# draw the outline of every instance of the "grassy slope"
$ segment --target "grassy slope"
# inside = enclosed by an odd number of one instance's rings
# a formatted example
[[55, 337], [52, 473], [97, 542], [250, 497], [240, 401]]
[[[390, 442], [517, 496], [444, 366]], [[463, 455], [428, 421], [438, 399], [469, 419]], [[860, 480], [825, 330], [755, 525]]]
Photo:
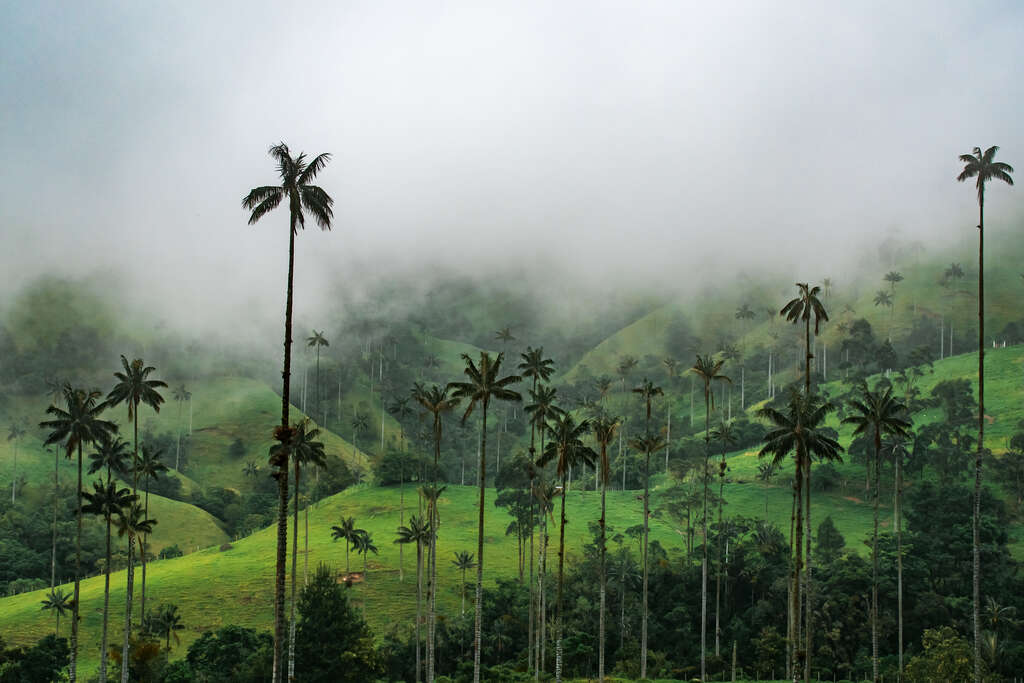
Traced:
[[[148, 570], [151, 603], [178, 603], [187, 629], [182, 635], [183, 646], [175, 649], [180, 654], [203, 631], [230, 623], [266, 629], [272, 620], [272, 588], [275, 535], [271, 527], [235, 543], [233, 549], [223, 552], [214, 546], [182, 558], [152, 562]], [[406, 553], [404, 583], [399, 578], [397, 545], [392, 543], [399, 520], [399, 492], [397, 487], [381, 488], [361, 486], [323, 501], [310, 512], [310, 567], [325, 561], [339, 569], [344, 569], [344, 545], [330, 539], [330, 527], [343, 516], [354, 516], [360, 526], [371, 532], [381, 555], [370, 555], [368, 580], [355, 585], [350, 596], [365, 608], [368, 621], [379, 634], [394, 624], [410, 624], [415, 610], [415, 553]], [[475, 488], [450, 485], [441, 504], [442, 531], [439, 540], [439, 608], [448, 615], [456, 614], [460, 606], [459, 575], [450, 562], [456, 550], [476, 551]], [[33, 641], [52, 629], [52, 620], [38, 608], [44, 592], [38, 591], [0, 600], [0, 632], [17, 644]], [[726, 486], [727, 515], [763, 515], [766, 504], [769, 518], [784, 526], [789, 513], [788, 491], [782, 487], [733, 484]], [[488, 490], [487, 504], [485, 568], [488, 579], [515, 577], [516, 547], [514, 538], [503, 535], [508, 518], [504, 510], [493, 507], [494, 491]], [[102, 575], [83, 582], [84, 639], [82, 652], [87, 669], [96, 666], [103, 582]], [[569, 558], [580, 555], [587, 521], [598, 518], [599, 496], [594, 492], [571, 491], [567, 502]], [[835, 516], [840, 530], [853, 537], [868, 527], [870, 508], [835, 496], [819, 496], [814, 511], [819, 520], [827, 511]], [[634, 491], [609, 491], [609, 524], [620, 532], [639, 522], [640, 504]], [[113, 632], [123, 619], [124, 571], [112, 575]], [[682, 548], [682, 536], [658, 519], [652, 521], [652, 537], [668, 548]], [[751, 453], [734, 456], [734, 470], [745, 473]], [[407, 516], [417, 503], [411, 489], [406, 489]], [[551, 526], [552, 559], [557, 551], [557, 527]], [[362, 569], [362, 559], [351, 553], [352, 571]], [[299, 554], [300, 581], [304, 557]], [[300, 518], [300, 554], [303, 522]]]

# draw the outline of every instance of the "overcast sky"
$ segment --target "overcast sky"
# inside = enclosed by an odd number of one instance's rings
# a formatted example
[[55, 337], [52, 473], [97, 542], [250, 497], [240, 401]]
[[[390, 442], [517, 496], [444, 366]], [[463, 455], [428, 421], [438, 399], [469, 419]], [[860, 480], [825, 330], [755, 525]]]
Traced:
[[[405, 268], [418, 263], [459, 264], [477, 272], [497, 259], [532, 260], [541, 249], [568, 272], [643, 280], [650, 272], [686, 274], [689, 267], [727, 256], [731, 262], [770, 261], [807, 240], [822, 261], [837, 260], [889, 229], [908, 236], [946, 235], [974, 224], [973, 191], [954, 183], [958, 153], [999, 143], [1000, 159], [1023, 166], [1024, 4], [1016, 2], [436, 2], [174, 3], [3, 2], [0, 35], [0, 231], [7, 292], [40, 269], [88, 272], [115, 264], [177, 293], [175, 307], [281, 308], [288, 215], [282, 209], [249, 228], [239, 201], [251, 187], [276, 181], [267, 148], [280, 139], [297, 151], [335, 155], [318, 182], [335, 198], [335, 230], [326, 236], [313, 229], [300, 236], [298, 287], [316, 290], [328, 271], [337, 276], [369, 264]], [[1014, 189], [989, 193], [992, 219], [1019, 206]]]

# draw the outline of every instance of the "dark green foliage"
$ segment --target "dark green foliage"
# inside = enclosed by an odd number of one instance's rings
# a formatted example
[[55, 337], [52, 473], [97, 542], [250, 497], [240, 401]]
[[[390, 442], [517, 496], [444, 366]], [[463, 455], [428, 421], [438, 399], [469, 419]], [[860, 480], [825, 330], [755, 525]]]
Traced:
[[823, 562], [828, 563], [837, 559], [842, 552], [846, 544], [845, 539], [835, 526], [831, 516], [827, 516], [818, 526], [817, 535], [817, 557]]
[[240, 438], [236, 438], [231, 443], [228, 449], [228, 457], [234, 460], [240, 460], [246, 456], [246, 448], [244, 443]]
[[302, 590], [298, 604], [299, 617], [296, 635], [296, 661], [297, 675], [301, 680], [312, 683], [351, 682], [355, 683], [370, 680], [382, 670], [373, 642], [372, 634], [359, 613], [352, 609], [343, 589], [336, 581], [335, 574], [328, 566], [321, 563], [312, 577], [308, 586]]
[[186, 660], [193, 680], [205, 683], [262, 683], [270, 678], [272, 663], [272, 638], [269, 632], [259, 632], [246, 628], [232, 625], [210, 632], [203, 633], [189, 648]]
[[0, 641], [0, 683], [40, 683], [46, 681], [60, 680], [61, 671], [67, 667], [70, 661], [70, 649], [66, 638], [58, 638], [51, 634], [41, 639], [31, 648], [20, 647], [4, 650], [2, 638]]
[[180, 549], [177, 544], [174, 544], [163, 548], [158, 555], [159, 559], [171, 559], [183, 556], [183, 553]]

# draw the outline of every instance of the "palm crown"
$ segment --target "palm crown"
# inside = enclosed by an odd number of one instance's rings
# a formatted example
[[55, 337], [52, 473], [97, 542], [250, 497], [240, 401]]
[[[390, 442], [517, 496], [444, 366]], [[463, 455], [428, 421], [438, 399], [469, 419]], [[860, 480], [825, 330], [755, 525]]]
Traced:
[[584, 418], [578, 425], [570, 413], [561, 413], [549, 427], [551, 434], [551, 441], [547, 444], [537, 463], [542, 468], [552, 461], [556, 461], [556, 473], [559, 478], [564, 478], [567, 474], [570, 467], [582, 464], [593, 466], [597, 456], [593, 449], [583, 443], [582, 439], [590, 430], [590, 422]]
[[464, 372], [469, 382], [450, 382], [447, 387], [452, 390], [452, 397], [457, 399], [466, 398], [469, 402], [462, 419], [464, 423], [479, 402], [486, 412], [491, 400], [520, 401], [522, 395], [506, 387], [519, 382], [523, 379], [516, 375], [510, 375], [502, 378], [498, 377], [504, 354], [500, 352], [493, 360], [488, 352], [480, 352], [479, 367], [468, 354], [461, 354], [466, 365]]
[[758, 417], [768, 420], [774, 427], [764, 437], [765, 444], [759, 453], [759, 457], [772, 456], [771, 464], [773, 468], [778, 467], [789, 453], [795, 453], [797, 458], [814, 456], [823, 460], [840, 459], [842, 448], [836, 440], [822, 426], [828, 414], [836, 409], [835, 405], [821, 399], [817, 394], [807, 394], [792, 390], [785, 410], [781, 411], [769, 406], [764, 407], [757, 412]]
[[872, 431], [876, 443], [876, 447], [880, 447], [882, 435], [887, 435], [899, 438], [908, 438], [911, 424], [906, 418], [906, 406], [894, 395], [892, 386], [888, 386], [883, 390], [871, 391], [866, 382], [862, 382], [859, 388], [860, 396], [851, 400], [850, 405], [852, 414], [842, 420], [844, 424], [855, 425], [853, 436], [859, 436]]
[[151, 366], [144, 366], [143, 359], [135, 359], [129, 363], [124, 355], [120, 355], [124, 372], [113, 373], [118, 382], [107, 396], [107, 402], [111, 407], [124, 403], [128, 403], [128, 420], [133, 419], [140, 404], [146, 404], [158, 413], [164, 400], [157, 388], [167, 387], [166, 383], [160, 380], [147, 379], [149, 374], [156, 369]]
[[999, 146], [993, 146], [982, 152], [979, 147], [975, 147], [971, 154], [963, 154], [958, 158], [966, 165], [957, 177], [958, 181], [963, 182], [972, 178], [977, 178], [976, 183], [978, 194], [979, 204], [984, 201], [984, 186], [990, 179], [999, 179], [1011, 186], [1014, 184], [1010, 174], [1015, 171], [1009, 164], [994, 161], [995, 154], [999, 151]]
[[276, 208], [287, 198], [290, 212], [290, 227], [293, 234], [305, 226], [305, 211], [311, 213], [322, 230], [330, 230], [333, 217], [333, 199], [320, 187], [310, 184], [331, 159], [330, 153], [323, 153], [308, 162], [304, 152], [292, 157], [288, 146], [282, 142], [271, 147], [268, 152], [277, 161], [279, 178], [282, 183], [278, 186], [263, 186], [252, 189], [243, 200], [243, 207], [252, 211], [248, 223], [252, 225], [265, 215]]
[[591, 424], [595, 440], [600, 450], [600, 464], [598, 474], [601, 482], [607, 485], [610, 475], [610, 465], [607, 454], [607, 447], [615, 438], [620, 423], [618, 417], [604, 415], [595, 419]]
[[521, 354], [521, 361], [518, 366], [519, 371], [521, 372], [523, 377], [532, 379], [535, 381], [542, 381], [547, 382], [550, 378], [554, 371], [554, 361], [549, 358], [544, 358], [543, 347], [534, 349], [528, 345], [526, 352]]
[[808, 323], [813, 315], [815, 336], [819, 334], [821, 322], [825, 322], [829, 320], [826, 310], [817, 296], [822, 289], [818, 286], [810, 287], [809, 283], [796, 283], [799, 293], [797, 297], [791, 300], [781, 309], [780, 314], [786, 317], [789, 322], [794, 323], [801, 321]]
[[62, 389], [66, 410], [52, 405], [46, 409], [47, 414], [55, 416], [53, 420], [41, 422], [40, 427], [52, 430], [44, 444], [49, 445], [64, 442], [67, 456], [78, 446], [96, 442], [104, 435], [113, 434], [117, 428], [113, 422], [100, 419], [100, 415], [107, 406], [106, 402], [100, 400], [101, 393], [95, 390], [87, 391], [73, 388], [66, 383]]

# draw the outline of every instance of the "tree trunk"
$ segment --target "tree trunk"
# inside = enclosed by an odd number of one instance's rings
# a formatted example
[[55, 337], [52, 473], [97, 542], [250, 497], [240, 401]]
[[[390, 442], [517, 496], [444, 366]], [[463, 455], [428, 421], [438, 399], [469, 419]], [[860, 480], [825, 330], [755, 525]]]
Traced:
[[126, 613], [124, 634], [122, 652], [121, 683], [128, 683], [130, 667], [130, 640], [132, 617], [132, 599], [134, 576], [134, 562], [133, 558], [134, 542], [134, 536], [129, 531], [128, 547], [127, 585], [126, 598]]
[[[142, 574], [140, 605], [140, 625], [145, 617], [146, 587], [146, 570], [147, 566], [146, 553], [146, 534], [139, 538], [139, 545]], [[145, 482], [145, 493], [144, 516], [148, 521], [148, 475]]]
[[57, 516], [59, 489], [59, 450], [54, 448], [55, 463], [54, 478], [54, 498], [52, 528], [51, 570], [51, 576], [50, 587], [51, 591], [56, 587], [56, 551], [57, 529]]
[[648, 578], [649, 572], [648, 543], [649, 523], [648, 519], [649, 501], [649, 475], [650, 453], [648, 449], [645, 460], [645, 484], [643, 502], [643, 549], [642, 553], [643, 571], [642, 604], [642, 611], [643, 617], [641, 639], [641, 679], [647, 679], [648, 614]]
[[896, 485], [894, 519], [894, 525], [896, 530], [897, 550], [897, 596], [898, 618], [898, 680], [902, 681], [903, 669], [903, 588], [902, 575], [903, 571], [902, 554], [901, 504], [902, 488], [902, 470], [901, 466], [902, 456], [901, 452], [896, 452]]
[[421, 608], [422, 602], [422, 543], [417, 539], [417, 567], [416, 571], [417, 577], [417, 606], [415, 636], [416, 641], [415, 654], [415, 681], [418, 683], [421, 679], [421, 632], [422, 612]]
[[483, 569], [485, 492], [486, 478], [486, 435], [488, 402], [485, 398], [482, 408], [482, 422], [480, 448], [479, 479], [478, 537], [477, 570], [474, 634], [474, 668], [473, 683], [480, 683], [481, 664], [482, 592]]
[[[602, 476], [601, 501], [601, 514], [599, 522], [600, 530], [600, 598], [599, 631], [598, 668], [598, 683], [604, 683], [605, 675], [605, 626], [607, 581], [606, 560], [606, 493], [607, 485]], [[602, 443], [601, 463], [606, 461], [606, 444]]]
[[295, 639], [296, 625], [295, 621], [296, 599], [297, 554], [298, 527], [300, 484], [300, 464], [297, 457], [294, 461], [295, 478], [294, 489], [292, 556], [290, 584], [290, 607], [288, 649], [288, 680], [292, 682], [295, 678]]
[[[288, 463], [289, 455], [287, 449], [289, 429], [290, 371], [291, 361], [294, 261], [294, 247], [296, 224], [296, 215], [292, 212], [289, 239], [289, 258], [286, 301], [283, 368], [282, 375], [282, 410], [280, 432], [283, 448], [276, 475], [278, 486], [278, 508], [274, 603], [274, 639], [272, 683], [281, 683], [283, 677], [282, 660], [284, 637], [284, 613], [287, 546]], [[191, 401], [190, 403], [190, 432], [191, 430]]]
[[792, 537], [795, 550], [795, 556], [793, 570], [791, 602], [792, 640], [793, 638], [791, 673], [793, 683], [797, 683], [802, 672], [801, 661], [807, 654], [801, 650], [799, 642], [800, 630], [800, 615], [801, 599], [800, 582], [803, 559], [803, 518], [801, 505], [802, 493], [804, 455], [799, 449], [796, 455], [796, 471], [794, 477], [795, 530]]
[[540, 609], [538, 614], [539, 626], [538, 632], [539, 650], [539, 657], [536, 663], [537, 671], [534, 678], [539, 677], [539, 672], [545, 668], [546, 664], [546, 622], [547, 606], [544, 582], [546, 571], [547, 550], [549, 541], [546, 523], [547, 516], [542, 511], [542, 534], [541, 565], [539, 573], [539, 591]]
[[108, 645], [109, 603], [111, 549], [111, 518], [109, 508], [105, 517], [106, 524], [104, 584], [104, 601], [101, 644], [101, 656], [99, 674], [99, 680], [105, 683], [107, 679]]
[[880, 455], [881, 444], [879, 431], [876, 429], [875, 436], [874, 485], [873, 502], [872, 567], [872, 590], [871, 613], [872, 648], [872, 679], [874, 683], [878, 683], [879, 679], [878, 666], [878, 627], [877, 623], [878, 615], [878, 553], [877, 549], [879, 516], [879, 489]]
[[804, 675], [805, 683], [810, 683], [811, 664], [813, 655], [812, 624], [813, 615], [812, 554], [811, 492], [810, 488], [811, 468], [811, 459], [808, 453], [805, 464], [805, 512], [806, 562], [804, 603], [805, 607], [805, 646]]
[[567, 493], [566, 489], [567, 481], [565, 474], [562, 476], [562, 492], [560, 524], [559, 558], [556, 608], [557, 612], [556, 629], [555, 674], [556, 683], [561, 683], [562, 679], [563, 653], [563, 593], [564, 571], [564, 534], [566, 522], [565, 508]]
[[[400, 467], [400, 526], [404, 526], [404, 466], [405, 462], [403, 456]], [[404, 582], [404, 556], [403, 552], [404, 544], [399, 544], [399, 578], [400, 582]]]
[[[984, 406], [984, 228], [984, 185], [981, 183], [979, 197], [979, 282], [978, 299], [979, 337], [978, 374], [979, 432], [975, 464], [974, 505], [972, 525], [973, 597], [973, 627], [974, 683], [981, 683], [981, 657], [980, 650], [981, 636], [980, 605], [980, 504], [985, 413]], [[951, 332], [950, 351], [952, 355], [952, 322]]]
[[706, 682], [706, 638], [707, 616], [707, 587], [708, 555], [707, 550], [708, 538], [707, 515], [708, 493], [708, 475], [710, 440], [709, 422], [710, 412], [710, 379], [705, 379], [705, 403], [706, 407], [705, 424], [705, 447], [702, 478], [703, 485], [702, 526], [703, 539], [702, 548], [701, 618], [700, 676], [701, 683]]
[[81, 499], [82, 483], [82, 445], [81, 440], [78, 445], [78, 480], [76, 494], [76, 521], [77, 527], [76, 542], [74, 600], [72, 615], [71, 652], [71, 661], [69, 673], [70, 683], [76, 682], [79, 626], [80, 581], [81, 573], [81, 547], [82, 525]]
[[721, 587], [722, 559], [722, 546], [723, 524], [722, 526], [724, 487], [724, 478], [726, 459], [726, 455], [725, 446], [723, 447], [721, 466], [719, 474], [720, 486], [720, 491], [718, 505], [718, 532], [716, 542], [717, 549], [716, 584], [715, 625], [715, 654], [716, 658], [720, 658], [720, 609]]
[[665, 465], [665, 472], [667, 476], [669, 473], [669, 456], [671, 444], [671, 406], [669, 406], [667, 413], [667, 427]]

